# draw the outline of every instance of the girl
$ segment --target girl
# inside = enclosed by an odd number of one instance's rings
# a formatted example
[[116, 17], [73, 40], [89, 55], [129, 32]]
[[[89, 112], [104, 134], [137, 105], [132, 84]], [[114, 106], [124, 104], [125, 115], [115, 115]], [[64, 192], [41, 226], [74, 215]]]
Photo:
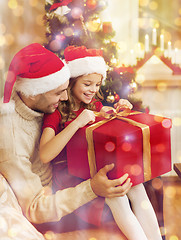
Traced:
[[[64, 182], [64, 172], [61, 170], [67, 168], [66, 161], [66, 151], [64, 147], [76, 131], [87, 124], [95, 121], [95, 116], [92, 110], [105, 112], [108, 107], [103, 107], [100, 101], [101, 97], [99, 90], [102, 83], [106, 77], [106, 72], [107, 68], [100, 50], [91, 49], [87, 49], [84, 47], [78, 47], [70, 46], [65, 49], [64, 55], [70, 69], [71, 77], [68, 89], [68, 100], [60, 104], [58, 109], [53, 114], [45, 116], [44, 120], [42, 137], [40, 143], [40, 158], [45, 163], [57, 158], [53, 162], [53, 185], [56, 190], [67, 187]], [[131, 188], [129, 192], [123, 197], [105, 198], [105, 201], [111, 210], [113, 216], [118, 226], [129, 240], [160, 240], [162, 239], [157, 221], [156, 216], [142, 183]], [[127, 100], [121, 99], [115, 106], [117, 111], [121, 107], [133, 108], [132, 106]], [[74, 184], [78, 184], [81, 180], [73, 178]], [[92, 215], [94, 219], [95, 212], [91, 211]], [[130, 200], [132, 208], [130, 207], [129, 200]], [[65, 164], [62, 168], [62, 163]]]

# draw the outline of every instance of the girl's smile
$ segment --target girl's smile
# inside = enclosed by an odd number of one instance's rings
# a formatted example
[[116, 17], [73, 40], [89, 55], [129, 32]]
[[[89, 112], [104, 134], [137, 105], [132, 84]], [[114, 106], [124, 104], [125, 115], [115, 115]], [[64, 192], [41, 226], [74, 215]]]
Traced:
[[84, 104], [89, 104], [92, 100], [96, 93], [98, 92], [102, 82], [102, 75], [96, 73], [92, 73], [94, 74], [85, 75], [78, 77], [74, 86], [72, 90], [73, 90], [73, 95], [76, 102], [77, 107], [79, 107], [81, 102], [86, 103]]

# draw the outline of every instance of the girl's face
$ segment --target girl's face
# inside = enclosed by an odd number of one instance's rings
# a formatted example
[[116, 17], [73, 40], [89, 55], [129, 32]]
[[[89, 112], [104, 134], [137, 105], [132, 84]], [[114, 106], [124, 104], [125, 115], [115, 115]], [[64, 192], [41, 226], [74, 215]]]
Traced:
[[80, 104], [82, 102], [86, 104], [89, 104], [92, 100], [95, 95], [99, 90], [102, 82], [102, 75], [95, 73], [91, 74], [78, 77], [72, 90], [73, 94], [76, 104]]

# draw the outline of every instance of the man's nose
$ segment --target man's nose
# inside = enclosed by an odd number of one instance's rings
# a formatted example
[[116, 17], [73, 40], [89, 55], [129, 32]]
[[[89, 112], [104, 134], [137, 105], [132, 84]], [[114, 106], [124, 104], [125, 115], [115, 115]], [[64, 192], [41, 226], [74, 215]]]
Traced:
[[68, 96], [67, 91], [64, 91], [61, 95], [60, 97], [60, 101], [63, 101], [68, 100]]

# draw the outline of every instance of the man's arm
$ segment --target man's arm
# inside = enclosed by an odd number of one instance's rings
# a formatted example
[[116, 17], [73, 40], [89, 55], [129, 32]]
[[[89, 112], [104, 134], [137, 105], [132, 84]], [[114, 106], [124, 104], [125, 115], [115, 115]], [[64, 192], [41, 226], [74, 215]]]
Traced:
[[[27, 149], [30, 143], [26, 143], [26, 140], [32, 137], [29, 132], [25, 136], [19, 131], [24, 131], [24, 128], [16, 128], [17, 124], [8, 123], [3, 126], [3, 122], [0, 122], [0, 128], [1, 132], [0, 139], [0, 173], [6, 178], [14, 192], [23, 212], [29, 220], [35, 223], [41, 223], [53, 221], [59, 221], [64, 216], [72, 212], [81, 206], [94, 199], [98, 196], [109, 197], [125, 194], [129, 190], [130, 186], [129, 179], [124, 185], [120, 186], [125, 177], [117, 180], [109, 180], [107, 177], [107, 172], [112, 169], [113, 166], [107, 166], [99, 171], [94, 177], [93, 179], [85, 181], [75, 187], [57, 191], [56, 194], [46, 193], [46, 188], [43, 188], [41, 182], [40, 177], [36, 174], [32, 172], [32, 165], [30, 161], [30, 149], [28, 154]], [[6, 124], [8, 120], [4, 119]]]
[[24, 213], [28, 219], [32, 222], [37, 223], [41, 223], [54, 221], [58, 221], [64, 216], [72, 212], [81, 206], [92, 200], [98, 196], [107, 197], [122, 196], [132, 187], [128, 179], [122, 186], [118, 186], [127, 178], [125, 176], [117, 180], [107, 180], [107, 171], [113, 167], [107, 166], [99, 171], [94, 177], [93, 179], [85, 181], [75, 187], [62, 190], [56, 192], [56, 194], [46, 194], [46, 189], [42, 187], [39, 177], [31, 171], [31, 165], [24, 159], [17, 159], [17, 157], [13, 159], [15, 161], [8, 160], [1, 162], [0, 167], [0, 171], [5, 177], [8, 181], [13, 190]]

